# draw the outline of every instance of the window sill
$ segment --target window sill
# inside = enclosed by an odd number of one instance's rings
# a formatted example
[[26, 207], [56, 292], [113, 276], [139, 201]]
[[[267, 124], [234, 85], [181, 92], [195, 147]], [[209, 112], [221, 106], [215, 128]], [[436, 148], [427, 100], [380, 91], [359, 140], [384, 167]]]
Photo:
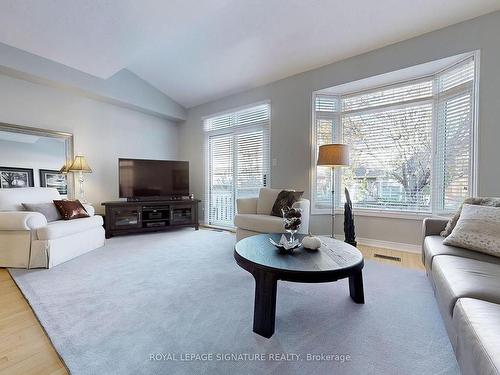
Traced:
[[[391, 211], [371, 210], [357, 209], [353, 209], [354, 216], [378, 217], [383, 218], [408, 219], [406, 220], [422, 220], [425, 218], [438, 216], [431, 213], [432, 212], [427, 213], [407, 212]], [[312, 208], [311, 211], [311, 215], [331, 215], [331, 209], [322, 209]], [[342, 209], [335, 209], [335, 215], [344, 215], [344, 210]]]

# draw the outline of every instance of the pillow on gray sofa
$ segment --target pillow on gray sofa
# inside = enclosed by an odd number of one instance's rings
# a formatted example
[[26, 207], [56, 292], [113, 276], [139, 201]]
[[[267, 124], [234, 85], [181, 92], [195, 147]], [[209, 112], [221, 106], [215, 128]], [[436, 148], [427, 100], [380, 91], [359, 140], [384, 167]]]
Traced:
[[457, 223], [451, 234], [443, 240], [443, 244], [460, 247], [488, 254], [493, 256], [500, 257], [500, 207], [483, 206], [464, 204], [462, 207], [462, 211]]
[[22, 203], [22, 205], [26, 211], [34, 212], [38, 212], [42, 214], [47, 218], [47, 222], [51, 222], [61, 220], [63, 219], [62, 215], [59, 212], [53, 202], [48, 203]]
[[[464, 200], [463, 204], [477, 205], [486, 206], [500, 207], [500, 198], [484, 197], [485, 198], [477, 197], [472, 197]], [[441, 232], [441, 236], [445, 237], [449, 236], [456, 225], [459, 219], [461, 213], [462, 205], [448, 222], [445, 229]]]

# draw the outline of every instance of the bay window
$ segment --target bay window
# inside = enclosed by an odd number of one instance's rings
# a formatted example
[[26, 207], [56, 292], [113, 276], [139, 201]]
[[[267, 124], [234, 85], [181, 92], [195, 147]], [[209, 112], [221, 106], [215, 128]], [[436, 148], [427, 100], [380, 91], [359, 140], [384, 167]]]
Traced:
[[[334, 205], [341, 207], [344, 188], [349, 190], [354, 206], [357, 210], [412, 213], [446, 213], [456, 209], [464, 199], [473, 193], [474, 169], [474, 110], [475, 64], [473, 55], [432, 75], [375, 88], [341, 95], [317, 93], [314, 98], [313, 118], [312, 203], [315, 212], [319, 213], [331, 207], [331, 190], [334, 183], [336, 193]], [[329, 168], [315, 166], [318, 146], [327, 143], [347, 143], [350, 147], [351, 165], [346, 168], [338, 168], [334, 182], [331, 177]]]

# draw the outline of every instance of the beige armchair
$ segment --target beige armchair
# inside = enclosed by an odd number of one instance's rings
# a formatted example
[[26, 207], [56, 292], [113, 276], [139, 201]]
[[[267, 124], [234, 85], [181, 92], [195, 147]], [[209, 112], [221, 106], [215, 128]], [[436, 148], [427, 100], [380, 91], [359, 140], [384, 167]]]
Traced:
[[[275, 200], [282, 189], [260, 188], [259, 197], [251, 198], [245, 198], [237, 199], [237, 213], [234, 219], [234, 223], [236, 227], [236, 237], [237, 241], [250, 236], [263, 233], [277, 233], [284, 232], [282, 217], [270, 216]], [[300, 208], [302, 211], [302, 223], [298, 233], [308, 234], [309, 229], [310, 202], [306, 199], [301, 199], [292, 206], [295, 208]]]

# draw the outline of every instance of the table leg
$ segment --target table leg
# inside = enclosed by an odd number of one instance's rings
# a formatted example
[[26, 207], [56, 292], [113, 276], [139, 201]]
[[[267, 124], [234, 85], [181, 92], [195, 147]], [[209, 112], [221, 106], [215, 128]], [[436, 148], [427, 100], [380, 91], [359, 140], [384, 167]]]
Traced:
[[359, 272], [349, 277], [349, 285], [350, 295], [353, 301], [360, 304], [364, 304], [365, 302], [364, 297], [363, 280], [362, 275], [362, 271], [360, 270]]
[[277, 292], [277, 279], [270, 272], [256, 271], [253, 274], [255, 281], [255, 291], [254, 316], [253, 331], [258, 334], [264, 337], [269, 338], [273, 335], [275, 328], [276, 298]]

